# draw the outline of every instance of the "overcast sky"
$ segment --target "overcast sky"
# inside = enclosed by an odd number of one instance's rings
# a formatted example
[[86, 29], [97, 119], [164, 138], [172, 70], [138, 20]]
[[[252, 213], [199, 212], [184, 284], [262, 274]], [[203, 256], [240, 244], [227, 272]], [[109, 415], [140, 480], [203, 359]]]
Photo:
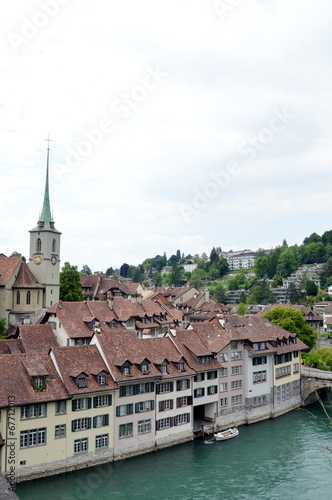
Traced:
[[2, 42], [0, 46], [0, 200], [1, 204], [0, 251], [9, 256], [15, 249], [28, 257], [29, 230], [35, 227], [42, 204], [45, 180], [47, 136], [51, 131], [50, 172], [50, 197], [56, 228], [63, 233], [61, 259], [82, 268], [86, 263], [94, 271], [120, 266], [125, 262], [136, 265], [165, 251], [169, 257], [179, 249], [186, 254], [209, 253], [213, 246], [221, 246], [223, 250], [270, 248], [282, 243], [284, 237], [289, 244], [301, 244], [305, 236], [331, 229], [332, 195], [331, 143], [332, 0], [166, 0], [13, 0], [2, 6], [0, 20]]

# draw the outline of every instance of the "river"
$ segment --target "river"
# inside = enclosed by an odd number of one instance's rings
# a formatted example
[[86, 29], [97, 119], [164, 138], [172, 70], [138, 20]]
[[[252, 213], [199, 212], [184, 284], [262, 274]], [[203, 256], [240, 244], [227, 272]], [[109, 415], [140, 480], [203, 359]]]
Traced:
[[[248, 426], [241, 426], [239, 436], [229, 441], [206, 444], [207, 439], [201, 439], [151, 454], [64, 475], [18, 485], [17, 492], [20, 500], [119, 500], [125, 499], [168, 500], [303, 500], [332, 499], [332, 427], [318, 402], [303, 409], [293, 411], [276, 419], [262, 422]], [[324, 401], [328, 412], [332, 416], [332, 395], [330, 391]]]

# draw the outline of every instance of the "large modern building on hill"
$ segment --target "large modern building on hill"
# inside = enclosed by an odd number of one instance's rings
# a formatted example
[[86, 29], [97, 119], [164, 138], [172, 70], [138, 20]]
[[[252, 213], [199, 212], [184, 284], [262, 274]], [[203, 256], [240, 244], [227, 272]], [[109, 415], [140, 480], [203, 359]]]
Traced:
[[35, 323], [49, 307], [59, 301], [60, 248], [60, 233], [54, 226], [54, 221], [51, 214], [49, 194], [49, 147], [47, 153], [47, 162], [46, 179], [43, 204], [37, 225], [30, 232], [29, 264], [21, 257], [10, 257], [0, 254], [0, 317], [6, 319], [8, 328], [23, 324]]

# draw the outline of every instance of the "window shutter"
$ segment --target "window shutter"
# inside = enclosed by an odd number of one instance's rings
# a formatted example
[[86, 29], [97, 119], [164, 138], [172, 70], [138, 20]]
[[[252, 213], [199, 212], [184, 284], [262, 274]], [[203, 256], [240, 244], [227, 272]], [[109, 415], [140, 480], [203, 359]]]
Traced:
[[97, 406], [97, 396], [93, 397], [93, 407], [96, 408]]
[[160, 392], [160, 385], [158, 385], [160, 384], [156, 385], [156, 394], [159, 394]]
[[177, 398], [176, 400], [176, 404], [177, 408], [181, 407], [182, 406], [181, 403], [181, 398]]
[[72, 423], [72, 432], [75, 432], [75, 420], [73, 420]]
[[97, 417], [95, 417], [97, 416], [93, 417], [93, 427], [96, 428], [97, 426]]
[[174, 426], [174, 417], [171, 417], [170, 420], [170, 427]]
[[116, 416], [119, 417], [120, 415], [120, 406], [117, 406], [116, 409]]
[[173, 390], [174, 384], [173, 382], [170, 382], [170, 392], [174, 391]]
[[135, 403], [135, 413], [139, 413], [139, 403]]
[[173, 409], [174, 403], [173, 399], [171, 400], [170, 401], [170, 409]]
[[133, 386], [133, 394], [135, 395], [139, 394], [139, 385], [137, 384]]
[[155, 386], [154, 382], [151, 382], [151, 392], [155, 391], [154, 390], [154, 384]]
[[109, 414], [105, 414], [104, 416], [103, 414], [103, 425], [105, 426], [109, 425]]
[[177, 391], [179, 391], [181, 387], [181, 385], [180, 381], [177, 381]]
[[154, 410], [154, 402], [155, 404], [154, 400], [151, 400], [150, 405], [151, 403], [151, 410]]
[[160, 401], [159, 404], [159, 411], [164, 411], [164, 401]]
[[205, 388], [203, 388], [202, 391], [202, 396], [206, 395], [205, 394]]
[[111, 406], [112, 404], [112, 395], [108, 395], [108, 405]]
[[187, 416], [187, 421], [189, 424], [190, 420], [190, 413], [188, 413]]
[[188, 396], [187, 399], [187, 403], [188, 405], [192, 405], [193, 399], [193, 397], [192, 396]]
[[127, 414], [130, 415], [128, 414], [133, 414], [133, 404], [128, 404], [127, 407]]
[[91, 427], [91, 417], [89, 417], [88, 420], [88, 424], [87, 428], [90, 429]]
[[91, 409], [91, 398], [88, 398], [88, 409]]
[[177, 417], [174, 417], [173, 421], [173, 425], [176, 426], [177, 426]]
[[77, 409], [77, 400], [72, 400], [72, 411], [76, 411]]
[[187, 388], [190, 388], [190, 379], [187, 379]]
[[156, 430], [158, 431], [160, 427], [160, 422], [158, 419], [156, 422]]

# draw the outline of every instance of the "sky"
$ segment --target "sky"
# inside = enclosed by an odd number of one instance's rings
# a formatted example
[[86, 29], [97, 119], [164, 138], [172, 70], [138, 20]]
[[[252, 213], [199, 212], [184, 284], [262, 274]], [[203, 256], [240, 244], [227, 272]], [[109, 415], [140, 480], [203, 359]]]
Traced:
[[29, 230], [35, 227], [42, 206], [46, 171], [47, 139], [50, 132], [50, 199], [56, 228], [62, 232], [61, 261], [100, 272], [126, 263], [137, 265], [145, 259], [166, 252], [169, 257], [179, 249], [184, 255], [209, 253], [214, 245], [229, 250], [272, 248], [287, 240], [288, 244], [301, 244], [304, 238], [314, 232], [320, 234], [331, 229], [332, 195], [331, 87], [332, 79], [332, 1], [299, 0], [12, 0], [1, 7], [0, 27], [0, 252], [9, 256], [14, 250], [29, 256]]

